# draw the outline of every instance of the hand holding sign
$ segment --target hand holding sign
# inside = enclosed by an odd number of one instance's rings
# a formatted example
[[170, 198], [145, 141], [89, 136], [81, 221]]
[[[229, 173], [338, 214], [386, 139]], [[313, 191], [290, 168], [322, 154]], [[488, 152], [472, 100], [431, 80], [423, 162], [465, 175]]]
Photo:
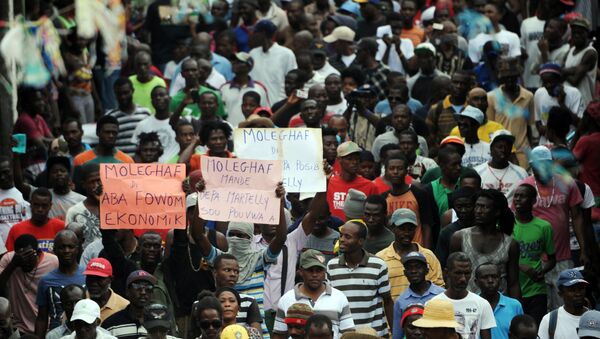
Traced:
[[[281, 161], [269, 161], [228, 158], [222, 158], [203, 156], [201, 160], [201, 167], [203, 179], [197, 183], [198, 195], [198, 204], [199, 214], [204, 220], [225, 221], [236, 221], [269, 224], [277, 224], [279, 220], [279, 209], [280, 199], [273, 191], [273, 187], [277, 185], [282, 179]], [[283, 191], [283, 186], [278, 191]], [[202, 190], [204, 183], [206, 187]]]

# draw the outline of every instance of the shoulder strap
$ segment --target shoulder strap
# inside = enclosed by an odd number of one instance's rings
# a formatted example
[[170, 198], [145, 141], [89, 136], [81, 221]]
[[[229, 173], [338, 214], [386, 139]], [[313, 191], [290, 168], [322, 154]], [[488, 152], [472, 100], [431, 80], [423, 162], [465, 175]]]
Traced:
[[556, 331], [558, 314], [558, 309], [554, 309], [550, 314], [549, 323], [548, 329], [549, 339], [554, 339], [554, 336]]
[[282, 297], [285, 293], [287, 279], [288, 259], [288, 249], [286, 245], [284, 244], [282, 248], [282, 266], [281, 281], [281, 285], [280, 289], [281, 291], [281, 295]]

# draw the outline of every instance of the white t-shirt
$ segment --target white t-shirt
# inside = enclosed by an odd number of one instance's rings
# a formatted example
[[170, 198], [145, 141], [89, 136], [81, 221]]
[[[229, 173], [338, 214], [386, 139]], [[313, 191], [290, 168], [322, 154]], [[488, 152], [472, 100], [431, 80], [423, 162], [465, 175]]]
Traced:
[[346, 67], [350, 66], [355, 59], [356, 58], [356, 54], [352, 54], [347, 56], [346, 55], [342, 55], [341, 58], [342, 62], [346, 65]]
[[137, 144], [139, 143], [138, 137], [142, 133], [156, 132], [158, 135], [163, 148], [163, 154], [159, 159], [159, 163], [164, 163], [170, 159], [179, 152], [179, 145], [175, 139], [175, 133], [169, 122], [169, 119], [159, 120], [153, 115], [141, 121], [137, 126], [133, 134], [131, 142]]
[[469, 144], [465, 142], [465, 153], [462, 158], [462, 167], [474, 167], [481, 164], [488, 162], [491, 158], [490, 151], [490, 144], [479, 140], [479, 142], [475, 144]]
[[521, 167], [511, 163], [505, 169], [500, 169], [492, 168], [487, 162], [474, 167], [474, 170], [481, 176], [481, 187], [484, 189], [496, 189], [502, 192], [507, 198], [509, 206], [511, 205], [514, 193], [520, 182], [528, 176], [526, 170]]
[[[378, 41], [377, 39], [378, 46], [378, 50], [375, 58], [379, 61], [382, 61], [387, 47], [385, 43], [382, 38], [386, 34], [390, 35], [391, 29], [389, 25], [378, 27], [377, 33]], [[390, 51], [387, 65], [392, 71], [396, 71], [405, 74], [406, 70], [404, 69], [400, 58], [398, 54], [394, 45], [392, 44], [390, 47]], [[410, 39], [400, 38], [400, 50], [407, 60], [414, 56], [414, 47]]]
[[69, 191], [66, 195], [58, 195], [51, 188], [52, 198], [52, 206], [49, 212], [48, 216], [51, 218], [58, 218], [62, 220], [66, 218], [67, 211], [73, 206], [78, 203], [86, 199], [86, 197], [80, 194], [73, 191]]
[[[576, 316], [571, 314], [564, 310], [564, 306], [561, 306], [558, 310], [557, 323], [555, 331], [554, 338], [559, 339], [568, 339], [579, 338], [577, 333], [577, 329], [579, 326], [579, 322], [580, 316]], [[538, 335], [539, 339], [549, 339], [548, 327], [549, 329], [550, 312], [543, 317], [539, 326]]]
[[329, 75], [334, 74], [335, 74], [339, 75], [340, 73], [337, 69], [332, 66], [326, 61], [324, 65], [321, 69], [317, 70], [314, 70], [314, 75], [312, 79], [318, 84], [324, 85], [325, 81], [325, 80]]
[[545, 22], [544, 20], [540, 20], [537, 16], [533, 16], [522, 21], [520, 29], [521, 35], [521, 45], [525, 50], [528, 56], [524, 63], [524, 69], [526, 70], [523, 74], [524, 87], [529, 88], [537, 88], [541, 86], [540, 78], [537, 73], [529, 72], [532, 68], [532, 64], [537, 60], [531, 56], [535, 54], [539, 53], [538, 42], [543, 35]]
[[517, 57], [521, 55], [521, 44], [518, 35], [506, 30], [500, 30], [502, 31], [492, 34], [482, 33], [478, 34], [475, 38], [469, 41], [469, 56], [473, 63], [476, 64], [481, 60], [484, 44], [492, 40], [496, 40], [502, 47], [502, 56]]
[[254, 65], [250, 74], [252, 78], [264, 84], [267, 89], [269, 97], [269, 102], [274, 103], [286, 98], [284, 87], [284, 83], [285, 75], [290, 71], [297, 68], [297, 65], [294, 53], [289, 49], [278, 44], [274, 43], [265, 53], [262, 47], [253, 48], [249, 53], [254, 61]]
[[[545, 87], [541, 87], [534, 93], [534, 100], [535, 122], [539, 121], [545, 126], [548, 120], [549, 112], [552, 107], [559, 106], [558, 99], [549, 95]], [[569, 85], [564, 82], [563, 87], [566, 95], [565, 100], [565, 104], [568, 109], [579, 117], [581, 118], [585, 109], [581, 94], [578, 89]], [[539, 144], [544, 144], [548, 142], [545, 136], [540, 136]], [[571, 131], [576, 127], [571, 126]]]
[[343, 100], [339, 103], [334, 105], [328, 105], [326, 109], [327, 112], [330, 112], [337, 115], [342, 115], [345, 111], [346, 110], [348, 105], [346, 99], [344, 98], [341, 99]]
[[455, 319], [462, 327], [458, 328], [456, 332], [461, 335], [463, 339], [472, 339], [479, 338], [480, 330], [489, 329], [496, 327], [496, 323], [493, 311], [488, 301], [469, 291], [468, 294], [465, 298], [459, 300], [448, 298], [444, 292], [432, 298], [450, 301], [454, 305]]
[[[31, 218], [30, 205], [24, 198], [21, 192], [14, 187], [7, 190], [0, 189], [0, 236], [3, 248], [9, 232], [13, 225], [20, 222]], [[7, 251], [5, 249], [2, 253]]]

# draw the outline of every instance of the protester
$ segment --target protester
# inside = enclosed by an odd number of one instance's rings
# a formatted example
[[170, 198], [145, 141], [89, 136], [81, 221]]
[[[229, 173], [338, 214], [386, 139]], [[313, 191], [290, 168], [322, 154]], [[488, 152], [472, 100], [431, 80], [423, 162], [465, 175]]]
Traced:
[[64, 337], [70, 339], [85, 339], [89, 338], [104, 339], [115, 339], [115, 337], [98, 328], [100, 321], [100, 308], [95, 302], [89, 299], [82, 299], [76, 303], [71, 316], [69, 320], [72, 324], [74, 331], [70, 334]]

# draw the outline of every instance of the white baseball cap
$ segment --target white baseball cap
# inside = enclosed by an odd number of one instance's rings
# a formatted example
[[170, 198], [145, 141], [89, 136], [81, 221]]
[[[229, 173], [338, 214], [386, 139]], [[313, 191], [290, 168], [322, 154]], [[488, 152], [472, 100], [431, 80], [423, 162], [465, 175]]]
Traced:
[[73, 312], [70, 321], [72, 322], [76, 320], [81, 320], [88, 324], [93, 324], [96, 320], [100, 318], [100, 308], [97, 303], [92, 300], [88, 299], [82, 299], [75, 304]]
[[332, 43], [338, 41], [338, 40], [350, 42], [353, 42], [356, 34], [353, 30], [346, 26], [337, 26], [332, 32], [332, 33], [322, 39], [327, 43]]
[[483, 124], [484, 120], [484, 114], [481, 110], [476, 107], [469, 105], [468, 105], [459, 113], [455, 114], [456, 117], [460, 116], [467, 117], [476, 121], [479, 125]]

